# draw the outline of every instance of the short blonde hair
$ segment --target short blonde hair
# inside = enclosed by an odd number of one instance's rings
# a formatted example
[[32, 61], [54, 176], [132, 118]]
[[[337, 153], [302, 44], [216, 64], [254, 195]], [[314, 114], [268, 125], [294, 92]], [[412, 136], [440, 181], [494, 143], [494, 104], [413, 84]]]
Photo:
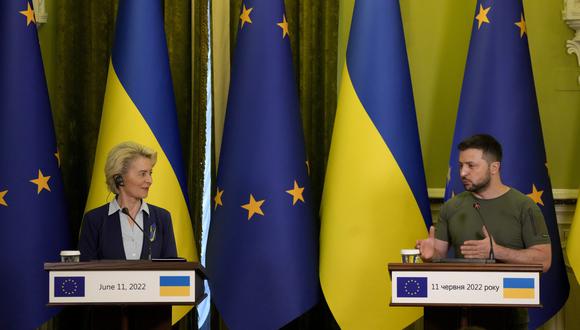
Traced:
[[104, 172], [105, 170], [106, 183], [109, 190], [113, 193], [118, 194], [119, 192], [118, 188], [115, 182], [115, 177], [122, 176], [126, 174], [132, 162], [139, 157], [143, 157], [151, 160], [153, 167], [156, 163], [157, 159], [157, 153], [152, 149], [137, 143], [130, 141], [126, 141], [114, 146], [109, 152], [106, 160]]

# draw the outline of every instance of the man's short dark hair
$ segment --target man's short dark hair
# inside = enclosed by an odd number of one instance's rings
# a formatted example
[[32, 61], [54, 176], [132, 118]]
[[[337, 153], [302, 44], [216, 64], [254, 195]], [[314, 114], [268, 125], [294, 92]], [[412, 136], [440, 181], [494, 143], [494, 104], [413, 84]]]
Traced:
[[489, 162], [497, 161], [501, 162], [502, 158], [502, 146], [495, 138], [490, 135], [486, 134], [477, 134], [465, 139], [459, 143], [457, 147], [459, 151], [464, 151], [468, 149], [475, 149], [482, 150], [484, 159], [485, 159]]

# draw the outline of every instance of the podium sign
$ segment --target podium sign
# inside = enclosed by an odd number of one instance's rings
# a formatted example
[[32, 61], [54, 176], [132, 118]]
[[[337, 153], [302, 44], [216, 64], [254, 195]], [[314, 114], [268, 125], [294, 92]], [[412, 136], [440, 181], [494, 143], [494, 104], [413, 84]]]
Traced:
[[108, 304], [143, 304], [156, 303], [178, 305], [194, 305], [203, 299], [203, 284], [197, 264], [184, 262], [118, 261], [99, 261], [97, 262], [69, 263], [61, 263], [45, 264], [45, 269], [49, 271], [49, 305]]
[[194, 303], [195, 271], [113, 271], [85, 272], [75, 271], [73, 272], [51, 272], [49, 288], [49, 303], [106, 303], [137, 302]]
[[474, 265], [458, 264], [426, 264], [389, 264], [392, 282], [392, 294], [391, 305], [414, 306], [450, 306], [454, 305], [469, 306], [487, 306], [540, 307], [540, 288], [539, 275], [541, 271], [541, 266], [535, 265], [481, 264]]

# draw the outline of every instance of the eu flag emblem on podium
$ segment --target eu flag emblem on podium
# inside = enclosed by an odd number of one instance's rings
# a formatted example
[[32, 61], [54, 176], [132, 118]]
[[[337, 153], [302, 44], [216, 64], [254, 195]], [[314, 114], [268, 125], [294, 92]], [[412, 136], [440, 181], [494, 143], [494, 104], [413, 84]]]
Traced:
[[85, 278], [82, 276], [78, 276], [60, 277], [58, 276], [54, 278], [54, 297], [85, 297]]
[[60, 168], [61, 159], [56, 143], [55, 134], [32, 5], [32, 1], [20, 0], [2, 0], [0, 4], [0, 221], [1, 225], [0, 236], [0, 261], [5, 268], [0, 272], [0, 307], [2, 315], [0, 319], [0, 329], [31, 329], [39, 327], [60, 309], [46, 307], [49, 279], [42, 266], [44, 262], [58, 260], [59, 250], [70, 249], [68, 224]]
[[279, 328], [301, 315], [317, 303], [319, 290], [318, 273], [317, 221], [313, 217], [307, 164], [294, 68], [292, 61], [287, 17], [282, 0], [270, 1], [243, 1], [239, 22], [224, 130], [207, 252], [207, 270], [213, 299], [227, 326], [233, 329], [270, 329]]
[[456, 166], [458, 158], [458, 151], [455, 147], [462, 140], [472, 135], [482, 133], [493, 135], [502, 145], [504, 154], [501, 164], [501, 175], [504, 183], [529, 196], [540, 208], [547, 224], [552, 246], [552, 263], [549, 271], [542, 274], [540, 282], [540, 301], [543, 307], [529, 309], [531, 330], [541, 326], [559, 311], [568, 297], [569, 285], [563, 258], [557, 224], [539, 113], [528, 46], [527, 26], [521, 0], [477, 1], [468, 56], [455, 129], [449, 166], [451, 175], [446, 188], [446, 200], [464, 190]]
[[427, 292], [428, 279], [425, 277], [397, 277], [397, 297], [416, 298], [425, 298], [428, 296]]

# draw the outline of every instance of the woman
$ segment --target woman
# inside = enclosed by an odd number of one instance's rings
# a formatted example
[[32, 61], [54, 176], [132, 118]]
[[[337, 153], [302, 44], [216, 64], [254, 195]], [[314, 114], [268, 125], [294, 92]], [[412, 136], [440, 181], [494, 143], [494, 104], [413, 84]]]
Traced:
[[86, 213], [82, 224], [79, 243], [82, 261], [105, 259], [121, 259], [132, 260], [156, 258], [176, 258], [177, 254], [170, 213], [159, 207], [146, 203], [143, 199], [147, 197], [152, 181], [152, 169], [157, 159], [157, 153], [146, 147], [133, 142], [124, 142], [112, 148], [107, 157], [105, 168], [105, 176], [108, 189], [116, 196], [111, 202]]

